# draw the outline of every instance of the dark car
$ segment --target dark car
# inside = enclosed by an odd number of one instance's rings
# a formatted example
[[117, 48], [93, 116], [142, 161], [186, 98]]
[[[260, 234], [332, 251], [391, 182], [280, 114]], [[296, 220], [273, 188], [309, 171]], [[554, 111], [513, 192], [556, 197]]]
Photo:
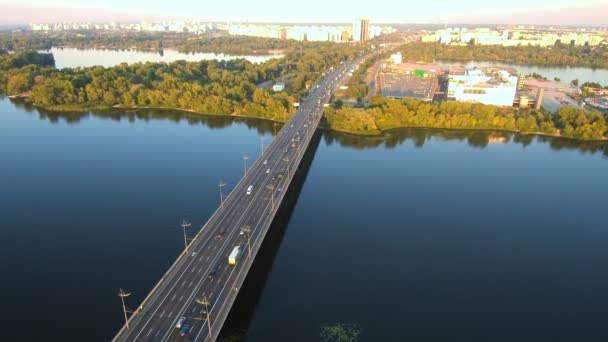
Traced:
[[217, 268], [209, 272], [208, 277], [208, 279], [213, 279], [217, 273]]
[[184, 324], [186, 325], [183, 325], [180, 331], [180, 336], [186, 336], [190, 330], [191, 328], [192, 327], [188, 324]]

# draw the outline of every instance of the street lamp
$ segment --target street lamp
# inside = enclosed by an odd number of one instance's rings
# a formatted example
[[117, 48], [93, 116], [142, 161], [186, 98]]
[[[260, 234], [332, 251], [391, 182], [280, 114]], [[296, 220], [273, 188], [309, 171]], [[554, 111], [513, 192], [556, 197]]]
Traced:
[[206, 318], [208, 325], [208, 331], [210, 340], [213, 340], [212, 335], [210, 319], [210, 313], [208, 309], [208, 305], [210, 304], [206, 296], [203, 296], [203, 297], [199, 299], [195, 299], [195, 300], [197, 303], [205, 306]]
[[127, 329], [129, 329], [129, 324], [127, 316], [127, 312], [124, 300], [124, 298], [128, 297], [132, 293], [127, 293], [121, 288], [120, 290], [119, 288], [119, 293], [118, 295], [121, 299], [123, 311], [125, 322]]
[[244, 225], [240, 227], [242, 232], [247, 234], [248, 244], [248, 256], [250, 259], [251, 255], [250, 237], [251, 230], [251, 227], [248, 225]]
[[273, 184], [270, 184], [265, 187], [270, 190], [271, 190], [271, 207], [273, 211], [275, 206], [274, 201], [274, 190], [275, 188]]
[[247, 161], [249, 158], [250, 157], [246, 154], [245, 153], [243, 157], [244, 163], [244, 175], [246, 178], [247, 174]]
[[223, 187], [227, 184], [222, 180], [220, 180], [218, 184], [220, 193], [220, 197], [221, 207], [223, 210], [223, 202], [224, 202], [223, 198], [223, 194], [222, 187]]
[[186, 229], [190, 227], [191, 225], [191, 223], [187, 222], [184, 220], [183, 219], [181, 226], [183, 228], [184, 238], [185, 251], [188, 252], [188, 246], [186, 233]]
[[264, 138], [262, 135], [260, 138], [261, 150], [261, 154], [263, 154], [264, 150]]
[[285, 156], [283, 159], [283, 161], [287, 163], [286, 170], [287, 168], [287, 176], [289, 179], [290, 175], [290, 169], [289, 164], [290, 160], [288, 156]]

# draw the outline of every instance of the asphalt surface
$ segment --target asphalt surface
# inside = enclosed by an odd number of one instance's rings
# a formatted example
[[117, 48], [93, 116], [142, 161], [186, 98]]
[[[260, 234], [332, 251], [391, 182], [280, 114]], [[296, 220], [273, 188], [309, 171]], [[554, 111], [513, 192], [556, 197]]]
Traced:
[[[360, 63], [364, 56], [336, 67], [312, 87], [308, 97], [303, 101], [293, 117], [289, 120], [224, 201], [224, 206], [216, 211], [190, 244], [187, 252], [183, 253], [160, 280], [129, 321], [129, 328], [123, 327], [115, 337], [113, 341], [204, 341], [215, 340], [238, 293], [239, 289], [286, 191], [323, 113], [323, 105], [329, 101], [334, 90], [346, 80], [347, 70]], [[229, 265], [228, 256], [236, 245], [241, 245], [241, 253], [236, 265]], [[185, 336], [180, 336], [181, 329], [175, 328], [180, 317], [185, 317], [190, 328]], [[241, 228], [244, 224], [252, 228], [250, 233], [241, 234]], [[202, 305], [195, 300], [205, 297], [208, 301], [208, 306]], [[211, 336], [208, 329], [207, 309], [212, 325]], [[253, 189], [251, 194], [247, 194], [247, 188], [251, 185]], [[247, 254], [251, 245], [251, 257]]]

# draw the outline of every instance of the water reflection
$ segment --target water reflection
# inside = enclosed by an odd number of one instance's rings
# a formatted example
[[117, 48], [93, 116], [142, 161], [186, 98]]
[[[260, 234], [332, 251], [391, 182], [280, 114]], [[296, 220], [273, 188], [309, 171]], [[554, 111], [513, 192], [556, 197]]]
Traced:
[[[327, 144], [337, 143], [341, 146], [360, 150], [380, 148], [392, 149], [408, 141], [412, 141], [415, 147], [422, 148], [428, 140], [465, 142], [470, 146], [482, 149], [494, 144], [514, 143], [525, 147], [530, 145], [534, 142], [549, 144], [551, 149], [555, 151], [566, 150], [575, 150], [586, 153], [601, 153], [608, 158], [608, 143], [599, 141], [584, 141], [562, 138], [495, 131], [453, 130], [416, 128], [393, 129], [380, 136], [366, 137], [328, 131], [324, 132], [323, 137]], [[143, 109], [131, 110], [104, 110], [81, 113], [55, 112], [37, 108], [24, 101], [10, 101], [17, 107], [29, 113], [37, 112], [40, 118], [53, 123], [65, 122], [69, 124], [76, 124], [85, 119], [92, 117], [107, 119], [118, 121], [126, 120], [131, 123], [139, 121], [162, 120], [172, 121], [177, 123], [186, 122], [190, 125], [203, 125], [212, 129], [223, 129], [237, 122], [241, 123], [261, 134], [276, 133], [282, 128], [282, 124], [255, 118], [244, 118], [224, 116], [203, 115], [174, 110]]]
[[364, 137], [334, 132], [324, 132], [324, 138], [327, 144], [337, 143], [341, 146], [361, 150], [381, 147], [392, 149], [410, 140], [417, 148], [422, 148], [427, 141], [432, 139], [438, 141], [454, 141], [465, 142], [470, 146], [482, 149], [494, 144], [513, 143], [526, 147], [534, 142], [549, 144], [552, 150], [574, 150], [587, 153], [603, 153], [604, 156], [608, 156], [608, 143], [599, 141], [581, 141], [569, 139], [525, 134], [491, 131], [449, 130], [439, 129], [405, 128], [388, 131], [384, 135], [375, 137]]

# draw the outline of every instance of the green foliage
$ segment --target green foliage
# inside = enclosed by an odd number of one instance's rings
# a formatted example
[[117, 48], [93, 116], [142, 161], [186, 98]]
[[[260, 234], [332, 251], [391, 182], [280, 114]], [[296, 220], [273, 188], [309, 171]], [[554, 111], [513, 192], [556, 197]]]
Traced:
[[[35, 105], [49, 109], [66, 109], [121, 106], [126, 107], [151, 107], [181, 109], [206, 114], [251, 116], [285, 122], [295, 111], [293, 103], [305, 97], [311, 84], [327, 69], [359, 54], [362, 47], [325, 43], [316, 45], [317, 49], [290, 52], [284, 59], [273, 59], [262, 64], [255, 64], [242, 59], [223, 61], [216, 60], [196, 62], [177, 61], [172, 63], [140, 63], [129, 65], [124, 63], [114, 67], [67, 68], [60, 70], [30, 66], [19, 69], [13, 68], [27, 62], [45, 64], [44, 56], [49, 56], [52, 62], [52, 55], [25, 52], [0, 58], [0, 66], [5, 66], [10, 71], [0, 77], [0, 91], [15, 94], [32, 90], [29, 100]], [[257, 87], [259, 83], [280, 78], [286, 79], [287, 88], [285, 92], [273, 93]]]
[[456, 46], [443, 45], [438, 43], [413, 43], [405, 46], [401, 51], [404, 60], [431, 62], [435, 59], [457, 60], [500, 61], [511, 62], [519, 64], [554, 66], [580, 66], [596, 68], [608, 68], [608, 46], [588, 47], [581, 47], [559, 44], [550, 47], [522, 46], [505, 47], [498, 45], [478, 45]]
[[357, 326], [344, 324], [335, 324], [335, 325], [322, 328], [320, 334], [321, 341], [326, 342], [353, 342], [357, 341], [361, 331]]
[[330, 127], [335, 130], [344, 131], [360, 134], [376, 134], [389, 129], [403, 127], [415, 127], [461, 129], [484, 129], [516, 131], [526, 133], [535, 133], [556, 134], [559, 127], [562, 136], [579, 139], [603, 139], [608, 131], [604, 116], [595, 110], [588, 114], [583, 110], [570, 107], [563, 107], [556, 115], [540, 112], [488, 105], [453, 101], [434, 103], [429, 103], [413, 99], [390, 99], [377, 96], [372, 99], [369, 109], [346, 107], [338, 108], [334, 106], [326, 109], [325, 115]]

